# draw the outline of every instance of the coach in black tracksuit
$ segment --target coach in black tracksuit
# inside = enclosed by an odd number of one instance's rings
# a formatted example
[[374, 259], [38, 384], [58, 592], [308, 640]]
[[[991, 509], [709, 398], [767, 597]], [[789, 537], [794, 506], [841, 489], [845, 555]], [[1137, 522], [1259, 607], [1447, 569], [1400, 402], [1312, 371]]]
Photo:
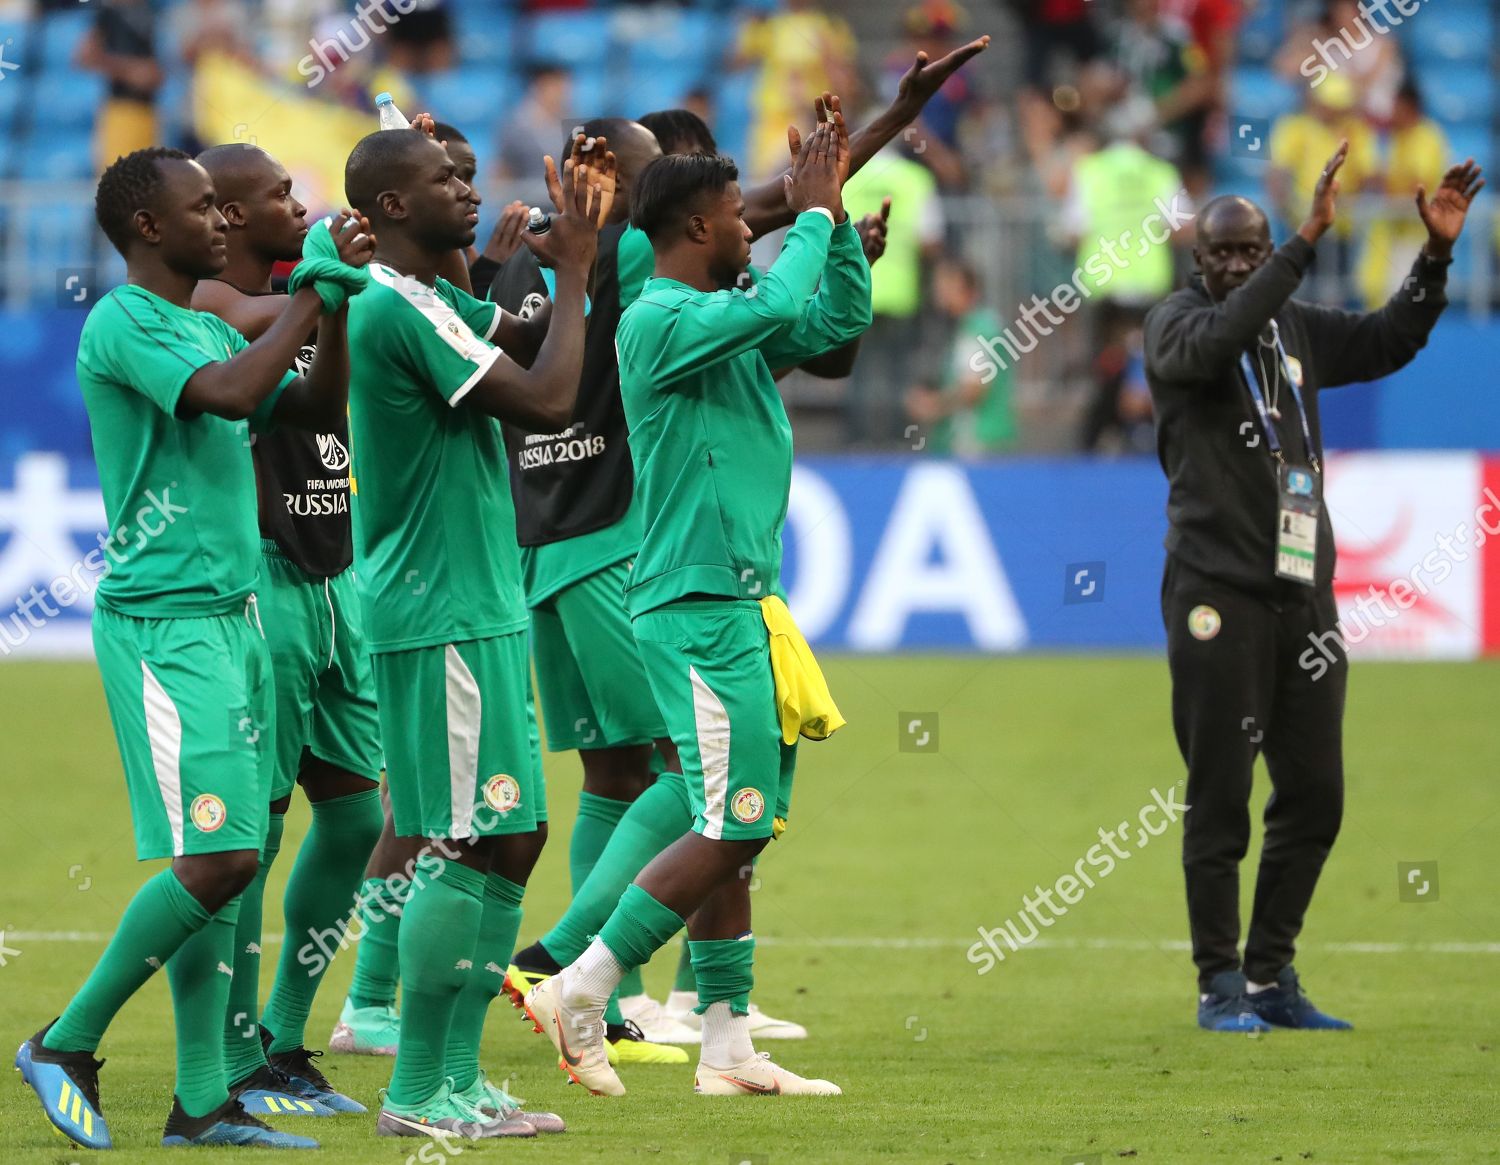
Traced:
[[[1169, 479], [1167, 558], [1162, 594], [1177, 741], [1188, 767], [1183, 855], [1190, 927], [1200, 990], [1199, 1023], [1210, 1030], [1249, 1031], [1275, 1026], [1343, 1028], [1306, 1000], [1291, 966], [1296, 938], [1341, 820], [1343, 793], [1342, 726], [1348, 662], [1341, 656], [1314, 672], [1299, 661], [1317, 636], [1336, 630], [1333, 533], [1322, 498], [1323, 454], [1317, 393], [1322, 389], [1384, 376], [1406, 365], [1423, 346], [1444, 306], [1447, 268], [1470, 201], [1483, 183], [1477, 165], [1453, 167], [1430, 202], [1419, 192], [1416, 204], [1430, 235], [1402, 289], [1379, 311], [1362, 315], [1291, 300], [1329, 225], [1346, 145], [1328, 162], [1310, 216], [1293, 238], [1273, 252], [1266, 215], [1245, 198], [1217, 198], [1200, 214], [1195, 255], [1202, 275], [1150, 311], [1145, 328], [1146, 372], [1156, 414], [1159, 458]], [[1274, 790], [1265, 811], [1265, 836], [1242, 968], [1239, 952], [1239, 868], [1250, 839], [1249, 800], [1254, 759], [1263, 750]]]

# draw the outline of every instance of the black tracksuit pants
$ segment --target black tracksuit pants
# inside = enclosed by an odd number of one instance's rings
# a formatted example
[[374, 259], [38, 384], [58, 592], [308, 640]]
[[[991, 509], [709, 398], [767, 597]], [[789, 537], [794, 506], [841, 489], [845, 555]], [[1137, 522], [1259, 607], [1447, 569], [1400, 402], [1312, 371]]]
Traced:
[[[1161, 601], [1167, 631], [1174, 730], [1188, 770], [1183, 857], [1193, 954], [1202, 992], [1216, 973], [1240, 969], [1239, 863], [1246, 856], [1250, 834], [1249, 802], [1255, 757], [1264, 751], [1273, 790], [1264, 813], [1265, 832], [1242, 968], [1249, 981], [1271, 983], [1291, 958], [1323, 865], [1340, 828], [1343, 800], [1342, 723], [1347, 681], [1347, 659], [1333, 634], [1338, 614], [1331, 590], [1281, 582], [1274, 597], [1260, 597], [1200, 573], [1168, 555]], [[1200, 639], [1215, 622], [1203, 612], [1195, 625], [1189, 619], [1199, 606], [1217, 612], [1217, 632]]]

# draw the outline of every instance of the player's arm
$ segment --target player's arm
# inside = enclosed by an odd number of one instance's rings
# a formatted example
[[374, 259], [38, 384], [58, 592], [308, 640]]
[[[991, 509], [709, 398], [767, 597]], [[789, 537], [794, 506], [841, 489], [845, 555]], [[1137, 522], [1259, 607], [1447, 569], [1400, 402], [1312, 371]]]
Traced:
[[[843, 379], [852, 374], [860, 346], [860, 338], [856, 337], [839, 347], [803, 361], [798, 367], [809, 374], [822, 379]], [[872, 267], [884, 252], [891, 200], [887, 197], [883, 200], [881, 212], [864, 216], [856, 226], [866, 261]], [[784, 369], [772, 373], [778, 380], [791, 369]]]
[[[614, 196], [615, 158], [608, 151], [588, 162], [570, 166], [565, 189], [558, 185], [559, 211], [546, 234], [523, 233], [523, 240], [543, 264], [555, 268], [556, 286], [549, 307], [526, 322], [497, 307], [496, 338], [524, 344], [537, 339], [534, 358], [525, 365], [501, 351], [467, 394], [473, 406], [499, 419], [532, 431], [557, 431], [571, 419], [582, 368], [587, 287], [597, 249], [598, 230], [608, 217]], [[552, 158], [546, 158], [550, 188], [558, 177]], [[524, 360], [530, 353], [524, 350], [517, 354]]]
[[323, 311], [323, 302], [315, 290], [304, 288], [288, 299], [284, 310], [260, 337], [225, 360], [204, 364], [191, 375], [182, 390], [174, 409], [179, 417], [190, 417], [205, 413], [233, 420], [248, 419], [286, 382], [296, 355]]
[[[929, 63], [925, 52], [919, 52], [913, 65], [899, 81], [897, 96], [890, 106], [870, 123], [852, 134], [849, 173], [856, 172], [916, 120], [927, 103], [953, 73], [988, 47], [991, 38], [987, 34], [956, 49], [937, 61]], [[791, 222], [779, 185], [782, 179], [778, 178], [746, 192], [746, 221], [758, 238]]]
[[1372, 313], [1358, 313], [1310, 304], [1297, 305], [1306, 316], [1311, 355], [1320, 388], [1376, 379], [1407, 365], [1423, 347], [1448, 301], [1445, 292], [1448, 264], [1473, 199], [1485, 184], [1481, 168], [1470, 159], [1449, 169], [1430, 202], [1424, 187], [1419, 186], [1416, 195], [1417, 210], [1428, 230], [1428, 237], [1408, 276], [1386, 304]]

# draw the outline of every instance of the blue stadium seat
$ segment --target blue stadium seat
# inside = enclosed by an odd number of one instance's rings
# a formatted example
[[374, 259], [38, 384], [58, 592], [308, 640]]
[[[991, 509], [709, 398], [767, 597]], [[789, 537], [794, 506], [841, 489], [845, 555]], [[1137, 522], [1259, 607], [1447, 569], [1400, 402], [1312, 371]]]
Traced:
[[1287, 29], [1286, 8], [1277, 0], [1263, 0], [1248, 12], [1236, 33], [1236, 44], [1240, 61], [1249, 64], [1267, 64], [1283, 42]]
[[1471, 62], [1477, 65], [1487, 64], [1493, 50], [1495, 30], [1494, 15], [1481, 3], [1462, 0], [1444, 0], [1439, 19], [1431, 19], [1423, 12], [1410, 20], [1406, 30], [1405, 45], [1408, 55], [1417, 66], [1450, 62]]
[[617, 93], [616, 87], [610, 84], [611, 78], [606, 75], [606, 71], [596, 65], [574, 68], [571, 75], [569, 106], [579, 117], [604, 116], [608, 115], [635, 116], [633, 112], [622, 104], [623, 99]]
[[49, 70], [65, 69], [70, 67], [77, 44], [94, 22], [95, 14], [84, 7], [76, 11], [64, 11], [51, 13], [42, 22], [42, 66]]
[[526, 19], [522, 27], [523, 55], [528, 62], [579, 66], [588, 64], [600, 69], [610, 58], [608, 26], [597, 13], [582, 11], [541, 12]]
[[93, 230], [93, 216], [85, 206], [70, 204], [45, 204], [32, 206], [22, 215], [13, 216], [11, 222], [20, 224], [24, 251], [33, 267], [50, 271], [58, 267], [79, 264], [87, 261]]
[[706, 12], [689, 9], [655, 9], [645, 15], [623, 9], [614, 18], [615, 38], [627, 45], [626, 58], [632, 68], [649, 67], [657, 63], [685, 63], [706, 72], [716, 65], [713, 49], [717, 43], [716, 28], [730, 22], [715, 18]]
[[513, 10], [508, 7], [470, 0], [455, 10], [454, 35], [462, 62], [468, 64], [499, 65], [512, 68], [520, 60], [519, 23]]
[[74, 133], [45, 133], [35, 130], [20, 148], [18, 170], [21, 176], [29, 179], [64, 180], [81, 180], [93, 177], [92, 143], [89, 135]]
[[186, 68], [180, 67], [168, 72], [157, 97], [156, 106], [160, 122], [159, 140], [168, 144], [176, 144], [183, 140], [184, 133], [192, 127], [193, 113], [191, 96], [192, 78]]
[[96, 75], [69, 71], [45, 72], [36, 81], [33, 102], [39, 116], [44, 118], [53, 132], [62, 133], [72, 130], [88, 131], [93, 125], [95, 112], [106, 96], [106, 87], [103, 79]]
[[1295, 110], [1298, 105], [1298, 94], [1295, 87], [1278, 77], [1268, 68], [1246, 66], [1235, 70], [1232, 81], [1232, 92], [1229, 111], [1231, 118], [1238, 117], [1272, 119]]
[[483, 140], [503, 118], [516, 97], [517, 85], [509, 73], [493, 66], [468, 66], [415, 79], [413, 83], [422, 98], [421, 104], [437, 118], [454, 124], [472, 139]]
[[714, 92], [712, 129], [720, 152], [733, 157], [742, 164], [748, 163], [747, 147], [752, 117], [751, 99], [756, 77], [755, 70], [741, 70], [723, 74]]
[[[1444, 125], [1443, 130], [1448, 139], [1450, 150], [1448, 164], [1457, 164], [1470, 157], [1483, 166], [1495, 164], [1497, 159], [1495, 138], [1487, 126], [1477, 125]], [[1436, 182], [1439, 175], [1434, 175], [1431, 181]]]
[[622, 114], [634, 118], [648, 112], [681, 106], [684, 96], [703, 80], [703, 71], [694, 64], [686, 62], [669, 63], [662, 61], [649, 68], [637, 68], [631, 70], [618, 89], [615, 104]]
[[1430, 68], [1421, 73], [1421, 82], [1429, 112], [1440, 121], [1453, 124], [1489, 124], [1494, 114], [1496, 97], [1496, 84], [1494, 76], [1485, 66], [1450, 65], [1442, 68]]

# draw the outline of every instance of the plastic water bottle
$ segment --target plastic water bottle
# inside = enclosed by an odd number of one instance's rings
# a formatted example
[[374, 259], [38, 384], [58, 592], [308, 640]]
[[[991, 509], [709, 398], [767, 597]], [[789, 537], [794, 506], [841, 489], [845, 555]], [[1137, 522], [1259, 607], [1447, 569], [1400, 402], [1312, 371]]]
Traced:
[[377, 109], [380, 130], [404, 130], [410, 128], [410, 123], [394, 104], [391, 94], [387, 92], [382, 92], [377, 95], [375, 100]]
[[547, 233], [551, 227], [551, 217], [544, 212], [540, 207], [533, 206], [529, 210], [527, 228], [528, 232], [538, 236]]

